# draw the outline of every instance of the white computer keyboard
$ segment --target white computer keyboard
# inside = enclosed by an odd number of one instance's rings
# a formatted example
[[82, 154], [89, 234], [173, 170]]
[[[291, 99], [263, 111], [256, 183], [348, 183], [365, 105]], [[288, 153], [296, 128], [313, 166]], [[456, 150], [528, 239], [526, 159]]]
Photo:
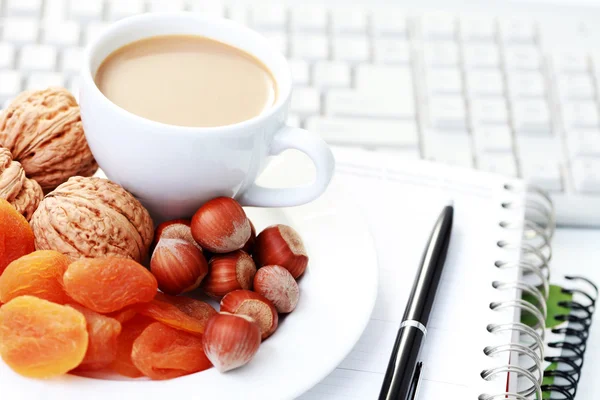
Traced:
[[517, 9], [497, 15], [491, 10], [470, 14], [463, 12], [414, 12], [383, 4], [311, 5], [300, 2], [246, 2], [224, 3], [218, 0], [2, 0], [0, 11], [0, 102], [6, 102], [23, 89], [60, 85], [76, 90], [82, 50], [86, 43], [114, 20], [141, 12], [184, 10], [203, 12], [234, 19], [263, 33], [289, 58], [296, 87], [291, 107], [290, 123], [319, 133], [331, 144], [360, 146], [383, 151], [393, 151], [400, 157], [422, 158], [521, 177], [550, 191], [557, 205], [559, 223], [600, 226], [600, 131], [597, 88], [600, 81], [600, 59], [593, 50], [600, 47], [600, 29], [594, 21], [600, 20], [600, 7], [589, 21], [560, 13], [529, 16]]

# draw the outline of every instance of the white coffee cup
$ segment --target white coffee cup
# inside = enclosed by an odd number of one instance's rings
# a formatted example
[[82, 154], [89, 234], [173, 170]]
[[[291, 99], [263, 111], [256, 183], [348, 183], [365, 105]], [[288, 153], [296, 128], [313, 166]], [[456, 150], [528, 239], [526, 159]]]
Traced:
[[[87, 47], [84, 58], [79, 97], [81, 116], [87, 140], [98, 163], [107, 176], [134, 194], [149, 210], [157, 221], [191, 216], [199, 206], [209, 199], [219, 196], [233, 197], [245, 206], [279, 207], [300, 205], [314, 200], [326, 190], [334, 172], [334, 160], [331, 150], [317, 134], [285, 125], [292, 93], [291, 73], [287, 61], [266, 38], [247, 28], [230, 21], [194, 13], [155, 13], [136, 16], [124, 19], [112, 25]], [[152, 121], [128, 112], [113, 103], [101, 93], [94, 81], [95, 74], [102, 61], [115, 50], [127, 44], [144, 38], [170, 34], [188, 34], [204, 36], [229, 44], [250, 53], [265, 64], [272, 73], [278, 86], [278, 99], [273, 106], [254, 118], [232, 125], [204, 128], [175, 126]], [[285, 188], [264, 188], [254, 183], [271, 157], [288, 149], [297, 149], [308, 155], [316, 166], [316, 180], [305, 186]]]

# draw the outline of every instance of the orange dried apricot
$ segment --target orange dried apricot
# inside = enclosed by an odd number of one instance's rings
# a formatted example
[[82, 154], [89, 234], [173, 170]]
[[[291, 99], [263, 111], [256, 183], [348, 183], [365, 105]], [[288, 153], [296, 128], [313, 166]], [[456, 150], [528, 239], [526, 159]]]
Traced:
[[138, 314], [122, 325], [121, 333], [117, 339], [117, 351], [115, 360], [110, 364], [109, 368], [113, 371], [130, 378], [136, 378], [144, 376], [133, 363], [131, 358], [132, 348], [134, 342], [144, 330], [146, 327], [155, 322], [153, 319]]
[[72, 301], [66, 293], [62, 285], [62, 277], [71, 261], [68, 257], [54, 250], [41, 250], [24, 256], [10, 263], [0, 277], [0, 301], [7, 302], [14, 298], [24, 295], [30, 295], [60, 304], [65, 304]]
[[131, 358], [135, 366], [147, 376], [155, 380], [170, 379], [209, 369], [212, 365], [204, 353], [201, 337], [175, 329], [159, 322], [155, 322], [147, 327], [138, 338], [134, 341]]
[[27, 220], [7, 201], [0, 198], [0, 276], [8, 264], [24, 255], [31, 253], [35, 250], [34, 239], [34, 234]]
[[63, 374], [76, 367], [82, 362], [88, 347], [88, 336], [85, 317], [78, 311], [71, 307], [57, 304], [32, 296], [20, 296], [5, 304], [0, 310], [0, 356], [16, 372], [27, 377], [46, 378]]
[[86, 326], [89, 338], [88, 347], [87, 351], [83, 360], [77, 369], [80, 370], [99, 370], [109, 365], [116, 359], [117, 349], [117, 339], [121, 331], [121, 325], [117, 320], [97, 313], [77, 304], [69, 304], [69, 306], [77, 310], [83, 314], [86, 320]]
[[138, 305], [134, 308], [141, 314], [150, 317], [171, 327], [192, 333], [199, 334], [203, 333], [209, 318], [213, 315], [217, 314], [217, 311], [207, 303], [199, 300], [183, 297], [171, 296], [158, 292], [152, 302]]
[[157, 290], [157, 282], [154, 276], [145, 268], [134, 260], [120, 258], [104, 258], [102, 259], [81, 259], [70, 264], [63, 276], [63, 283], [67, 294], [79, 303], [94, 311], [101, 313], [108, 313], [120, 310], [129, 305], [152, 301]]
[[122, 310], [110, 313], [107, 314], [107, 316], [116, 320], [120, 323], [122, 324], [132, 319], [137, 313], [137, 312], [134, 308], [130, 307], [127, 307], [123, 309]]

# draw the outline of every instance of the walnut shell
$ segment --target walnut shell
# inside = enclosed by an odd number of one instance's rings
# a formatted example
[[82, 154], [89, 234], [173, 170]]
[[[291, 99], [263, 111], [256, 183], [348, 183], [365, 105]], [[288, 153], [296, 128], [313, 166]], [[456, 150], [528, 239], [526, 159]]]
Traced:
[[35, 237], [35, 242], [37, 250], [57, 250], [74, 260], [86, 257], [94, 258], [115, 257], [130, 258], [139, 262], [145, 262], [153, 237], [153, 223], [149, 214], [139, 201], [119, 185], [108, 180], [95, 177], [72, 177], [45, 197], [34, 214], [31, 223]]
[[44, 90], [24, 92], [17, 96], [0, 115], [0, 144], [10, 150], [15, 160], [21, 163], [28, 177], [37, 181], [45, 191], [50, 191], [74, 175], [91, 176], [97, 170], [98, 166], [88, 146], [83, 130], [78, 103], [70, 92], [63, 88], [49, 88]]
[[35, 181], [27, 178], [24, 170], [19, 162], [13, 160], [10, 152], [7, 148], [0, 147], [0, 198], [7, 200], [10, 203], [29, 221], [43, 198], [43, 191], [39, 184]]

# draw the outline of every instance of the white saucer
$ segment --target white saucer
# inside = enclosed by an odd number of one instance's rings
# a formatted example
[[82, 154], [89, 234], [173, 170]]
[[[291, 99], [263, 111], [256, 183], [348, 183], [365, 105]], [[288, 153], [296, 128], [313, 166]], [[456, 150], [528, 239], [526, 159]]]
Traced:
[[254, 359], [242, 368], [221, 375], [215, 368], [203, 372], [167, 381], [130, 380], [114, 381], [87, 378], [68, 375], [63, 377], [44, 381], [24, 378], [14, 372], [0, 360], [0, 398], [18, 400], [55, 399], [59, 400], [126, 399], [159, 399], [164, 400], [178, 398], [203, 399], [269, 399], [278, 400], [295, 398], [312, 387], [325, 377], [341, 362], [354, 346], [367, 324], [377, 296], [377, 256], [367, 223], [361, 217], [359, 210], [351, 205], [341, 189], [334, 183], [320, 199], [305, 206], [283, 209], [248, 209], [248, 214], [259, 231], [270, 224], [281, 223], [294, 227], [304, 239], [310, 259], [308, 269], [300, 281], [301, 298], [294, 312], [282, 319], [278, 331], [262, 344]]

